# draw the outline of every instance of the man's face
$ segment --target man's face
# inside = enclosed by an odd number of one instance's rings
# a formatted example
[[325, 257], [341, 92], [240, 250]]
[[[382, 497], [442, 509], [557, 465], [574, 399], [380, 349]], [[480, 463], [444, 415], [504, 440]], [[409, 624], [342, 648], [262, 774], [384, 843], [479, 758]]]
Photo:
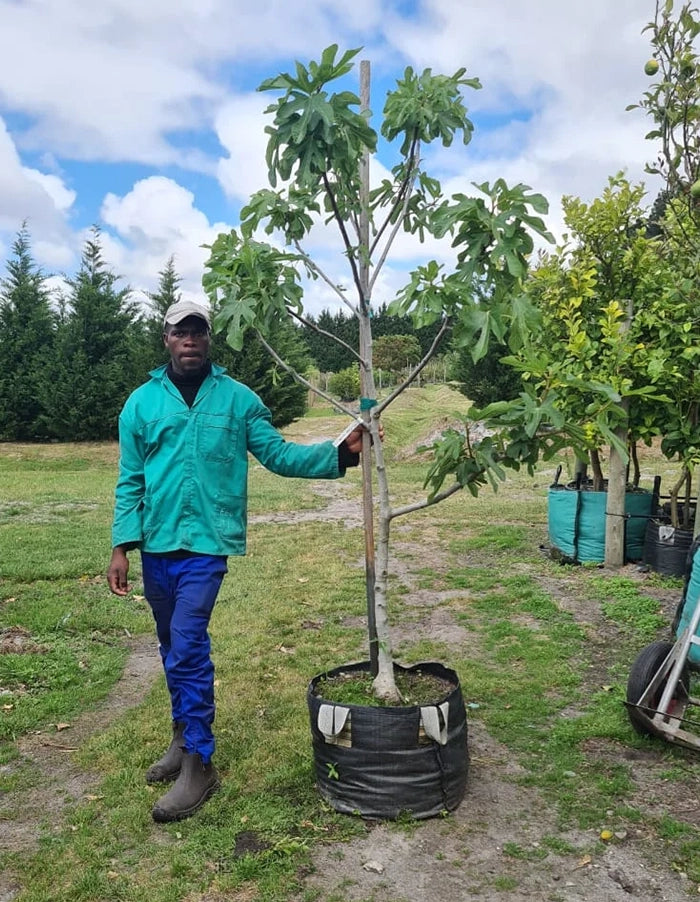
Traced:
[[204, 365], [208, 357], [210, 345], [210, 336], [206, 322], [198, 316], [189, 316], [175, 325], [168, 325], [163, 334], [164, 344], [170, 355], [173, 369], [177, 374], [182, 375], [195, 372]]

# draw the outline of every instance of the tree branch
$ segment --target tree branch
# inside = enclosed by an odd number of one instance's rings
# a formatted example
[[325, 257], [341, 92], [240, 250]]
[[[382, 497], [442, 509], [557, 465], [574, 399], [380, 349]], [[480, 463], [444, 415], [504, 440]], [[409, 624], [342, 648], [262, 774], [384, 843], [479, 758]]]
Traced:
[[295, 240], [294, 244], [297, 250], [307, 267], [318, 275], [321, 279], [327, 283], [338, 296], [343, 303], [352, 311], [354, 315], [358, 315], [358, 309], [347, 298], [341, 290], [309, 255], [305, 252], [297, 240]]
[[396, 201], [379, 231], [372, 245], [370, 252], [370, 258], [373, 253], [394, 212], [398, 207], [400, 203], [403, 207], [402, 213], [398, 218], [388, 238], [380, 258], [375, 266], [369, 287], [370, 297], [375, 282], [384, 264], [398, 232], [403, 225], [414, 182], [418, 169], [416, 161], [418, 157], [418, 143], [416, 140], [410, 156], [411, 162], [405, 180], [397, 196]]
[[341, 412], [350, 416], [353, 420], [357, 420], [357, 416], [351, 409], [347, 408], [331, 396], [319, 388], [313, 385], [290, 366], [287, 362], [283, 360], [262, 335], [259, 330], [255, 330], [258, 338], [265, 349], [276, 362], [281, 366], [297, 381], [308, 389], [327, 401], [335, 408]]
[[357, 350], [336, 335], [321, 328], [313, 322], [298, 314], [293, 310], [288, 308], [288, 312], [291, 317], [301, 324], [314, 331], [318, 334], [322, 335], [336, 342], [347, 350], [360, 362], [363, 360]]
[[434, 496], [414, 504], [392, 510], [389, 515], [389, 519], [393, 519], [400, 516], [424, 509], [441, 502], [465, 487], [459, 483], [454, 483], [453, 485]]
[[354, 257], [353, 246], [350, 240], [329, 181], [326, 173], [323, 173], [323, 179], [324, 187], [328, 196], [332, 209], [334, 217], [337, 223], [343, 239], [352, 273], [354, 282], [357, 289], [360, 302], [360, 308], [364, 309], [367, 299], [363, 297], [362, 287], [356, 262]]
[[393, 402], [417, 377], [434, 355], [445, 334], [451, 325], [451, 320], [445, 317], [440, 329], [427, 353], [402, 384], [397, 387], [388, 397], [377, 406], [376, 412], [377, 416]]
[[[380, 229], [377, 232], [373, 243], [370, 249], [370, 255], [373, 253], [384, 231], [385, 231], [395, 212], [401, 205], [405, 203], [405, 194], [410, 185], [413, 174], [410, 166], [397, 192], [396, 197], [386, 218]], [[416, 139], [415, 139], [409, 155], [409, 160], [413, 160], [415, 153], [415, 147]]]

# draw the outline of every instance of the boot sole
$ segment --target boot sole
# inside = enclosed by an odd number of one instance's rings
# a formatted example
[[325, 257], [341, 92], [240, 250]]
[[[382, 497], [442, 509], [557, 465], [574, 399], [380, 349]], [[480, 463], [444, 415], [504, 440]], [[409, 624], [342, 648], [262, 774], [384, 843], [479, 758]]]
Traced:
[[165, 809], [154, 807], [152, 811], [153, 820], [158, 823], [167, 823], [174, 822], [188, 818], [203, 806], [206, 801], [219, 789], [222, 784], [218, 781], [209, 787], [196, 803], [188, 808], [176, 811], [169, 811]]

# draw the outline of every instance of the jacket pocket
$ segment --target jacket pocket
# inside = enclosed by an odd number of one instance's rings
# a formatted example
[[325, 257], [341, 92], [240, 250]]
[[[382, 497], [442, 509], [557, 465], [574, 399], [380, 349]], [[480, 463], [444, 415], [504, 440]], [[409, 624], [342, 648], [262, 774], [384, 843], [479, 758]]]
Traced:
[[226, 415], [206, 414], [199, 413], [197, 427], [197, 452], [206, 461], [231, 462], [236, 456], [240, 424], [238, 420]]
[[225, 493], [219, 493], [214, 506], [214, 517], [215, 527], [221, 539], [226, 543], [244, 541], [246, 533], [246, 497]]

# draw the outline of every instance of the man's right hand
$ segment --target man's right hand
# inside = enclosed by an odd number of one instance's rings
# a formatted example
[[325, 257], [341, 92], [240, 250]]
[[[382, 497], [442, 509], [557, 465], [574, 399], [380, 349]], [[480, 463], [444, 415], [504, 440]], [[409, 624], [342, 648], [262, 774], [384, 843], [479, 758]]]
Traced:
[[129, 560], [123, 548], [117, 546], [113, 550], [107, 577], [109, 587], [112, 593], [121, 596], [127, 595], [129, 589], [128, 582]]

